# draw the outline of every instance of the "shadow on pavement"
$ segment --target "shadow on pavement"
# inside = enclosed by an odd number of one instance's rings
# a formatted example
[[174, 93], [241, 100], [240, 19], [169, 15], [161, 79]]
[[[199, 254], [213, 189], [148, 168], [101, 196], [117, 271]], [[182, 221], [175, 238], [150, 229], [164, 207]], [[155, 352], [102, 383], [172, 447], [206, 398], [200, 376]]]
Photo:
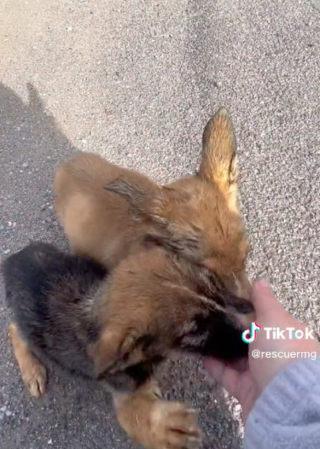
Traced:
[[[41, 240], [55, 243], [66, 249], [66, 242], [55, 217], [52, 205], [52, 185], [55, 168], [63, 160], [78, 151], [64, 134], [55, 119], [47, 110], [35, 87], [31, 84], [27, 85], [28, 99], [25, 103], [16, 93], [4, 84], [0, 84], [0, 193], [0, 241], [1, 257], [24, 246], [31, 240]], [[51, 369], [46, 394], [38, 400], [31, 399], [23, 387], [7, 338], [7, 325], [9, 321], [9, 313], [4, 304], [3, 284], [1, 285], [0, 312], [0, 438], [2, 449], [38, 449], [46, 447], [58, 449], [130, 448], [136, 445], [128, 440], [116, 422], [110, 397], [100, 390], [95, 383], [89, 383]], [[228, 409], [221, 389], [210, 386], [199, 368], [198, 362], [186, 358], [181, 361], [170, 361], [163, 367], [162, 380], [164, 394], [171, 399], [188, 401], [200, 411], [200, 420], [204, 435], [204, 449], [235, 449], [241, 447], [241, 440], [238, 434], [238, 425]]]

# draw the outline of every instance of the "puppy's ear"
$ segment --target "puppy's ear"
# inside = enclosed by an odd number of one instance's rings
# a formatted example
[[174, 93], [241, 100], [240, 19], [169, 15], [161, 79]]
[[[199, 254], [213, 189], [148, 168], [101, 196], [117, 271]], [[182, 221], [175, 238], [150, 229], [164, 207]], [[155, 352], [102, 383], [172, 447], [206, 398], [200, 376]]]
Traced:
[[166, 248], [169, 250], [189, 258], [197, 258], [198, 254], [199, 239], [199, 235], [192, 232], [189, 227], [185, 229], [176, 223], [179, 208], [191, 201], [190, 193], [173, 188], [164, 186], [156, 186], [155, 188], [146, 190], [141, 186], [123, 178], [121, 178], [107, 185], [105, 189], [118, 194], [128, 201], [137, 215], [143, 215], [150, 220], [149, 230], [146, 234], [145, 239], [145, 243], [152, 243]]
[[154, 244], [162, 247], [172, 252], [191, 260], [198, 261], [199, 258], [201, 237], [197, 234], [192, 234], [191, 232], [185, 233], [181, 231], [174, 225], [169, 224], [162, 229], [157, 230], [148, 232], [145, 236], [145, 242]]
[[130, 354], [130, 350], [132, 352], [137, 339], [132, 334], [109, 328], [101, 333], [100, 339], [89, 348], [89, 355], [94, 363], [94, 371], [97, 378], [102, 378], [107, 373], [112, 374], [117, 371], [122, 369], [126, 364], [127, 366]]
[[115, 193], [122, 197], [129, 202], [129, 203], [137, 212], [144, 213], [147, 211], [147, 204], [150, 203], [153, 198], [161, 198], [161, 187], [155, 187], [150, 189], [146, 189], [145, 187], [125, 178], [118, 178], [104, 187], [105, 190]]
[[203, 133], [203, 140], [202, 159], [198, 175], [206, 180], [215, 184], [230, 201], [230, 206], [235, 206], [237, 193], [236, 189], [236, 185], [238, 178], [238, 172], [236, 158], [236, 141], [232, 121], [229, 112], [224, 108], [220, 108], [216, 113], [209, 121], [206, 126]]
[[151, 188], [145, 188], [145, 187], [125, 178], [119, 178], [114, 181], [106, 185], [104, 189], [111, 192], [116, 193], [127, 200], [137, 214], [142, 214], [148, 216], [153, 221], [159, 224], [166, 225], [171, 214], [172, 209], [177, 207], [184, 202], [188, 201], [190, 197], [188, 193], [164, 186], [156, 185]]
[[107, 330], [103, 332], [98, 341], [90, 345], [88, 349], [88, 353], [89, 357], [93, 360], [94, 366], [94, 374], [99, 380], [105, 372], [113, 366], [116, 362], [119, 356], [119, 350], [121, 343], [120, 336], [116, 333], [111, 330]]

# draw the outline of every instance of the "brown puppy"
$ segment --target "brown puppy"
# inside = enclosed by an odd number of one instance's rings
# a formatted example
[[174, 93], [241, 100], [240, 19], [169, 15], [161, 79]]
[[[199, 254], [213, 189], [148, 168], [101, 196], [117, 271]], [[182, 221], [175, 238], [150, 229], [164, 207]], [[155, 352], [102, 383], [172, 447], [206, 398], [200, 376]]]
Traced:
[[65, 231], [72, 252], [76, 254], [87, 255], [109, 267], [113, 267], [129, 253], [136, 246], [141, 244], [141, 238], [146, 232], [147, 221], [133, 215], [129, 202], [124, 199], [110, 193], [105, 190], [106, 185], [118, 179], [127, 179], [139, 186], [145, 193], [154, 191], [159, 187], [152, 180], [137, 172], [120, 167], [110, 163], [98, 155], [91, 153], [82, 153], [77, 155], [72, 159], [62, 164], [57, 171], [54, 182], [54, 189], [57, 196], [55, 202], [56, 213]]
[[[252, 307], [243, 299], [249, 296], [249, 285], [245, 272], [248, 245], [243, 222], [237, 207], [235, 152], [235, 142], [231, 121], [227, 111], [221, 109], [209, 122], [204, 131], [202, 160], [199, 171], [195, 176], [185, 178], [165, 187], [160, 186], [140, 174], [114, 166], [96, 155], [82, 154], [60, 167], [55, 180], [56, 210], [74, 253], [89, 256], [110, 268], [114, 268], [106, 285], [99, 290], [94, 303], [95, 314], [99, 319], [99, 338], [88, 350], [94, 364], [96, 375], [112, 387], [119, 420], [126, 431], [146, 447], [163, 448], [198, 447], [198, 430], [194, 414], [183, 404], [172, 404], [158, 399], [159, 391], [153, 378], [153, 372], [158, 364], [175, 350], [219, 357], [230, 361], [245, 354], [248, 348], [241, 342], [241, 333], [253, 319]], [[33, 366], [33, 354], [13, 326], [11, 333], [14, 347], [24, 350], [15, 352], [19, 363], [28, 370]]]
[[245, 263], [249, 250], [249, 246], [243, 221], [237, 203], [237, 185], [238, 173], [236, 163], [236, 143], [232, 121], [227, 110], [221, 107], [204, 128], [203, 139], [202, 158], [199, 170], [194, 176], [185, 177], [166, 186], [160, 186], [142, 174], [114, 165], [97, 155], [89, 153], [83, 153], [62, 164], [56, 174], [54, 185], [56, 196], [55, 209], [74, 253], [87, 255], [112, 269], [125, 256], [133, 253], [145, 246], [146, 241], [151, 241], [167, 248], [196, 263], [202, 264], [222, 277], [232, 292], [240, 296], [249, 297], [250, 287], [245, 270]]

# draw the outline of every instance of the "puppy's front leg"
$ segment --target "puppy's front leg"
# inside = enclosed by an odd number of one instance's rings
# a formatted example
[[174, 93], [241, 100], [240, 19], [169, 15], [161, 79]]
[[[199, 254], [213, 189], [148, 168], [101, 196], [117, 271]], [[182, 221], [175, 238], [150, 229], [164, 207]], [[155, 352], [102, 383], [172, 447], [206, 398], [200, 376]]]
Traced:
[[166, 401], [161, 399], [161, 393], [158, 384], [155, 379], [151, 379], [139, 388], [132, 394], [113, 392], [113, 396], [117, 413], [117, 417], [120, 424], [129, 436], [146, 448], [159, 449], [198, 449], [200, 445], [200, 432], [197, 420], [197, 416], [196, 412], [183, 403]]
[[17, 324], [13, 322], [9, 326], [9, 336], [13, 349], [14, 355], [18, 363], [24, 384], [32, 396], [38, 397], [44, 393], [47, 375], [46, 374], [46, 369], [34, 354], [20, 334]]

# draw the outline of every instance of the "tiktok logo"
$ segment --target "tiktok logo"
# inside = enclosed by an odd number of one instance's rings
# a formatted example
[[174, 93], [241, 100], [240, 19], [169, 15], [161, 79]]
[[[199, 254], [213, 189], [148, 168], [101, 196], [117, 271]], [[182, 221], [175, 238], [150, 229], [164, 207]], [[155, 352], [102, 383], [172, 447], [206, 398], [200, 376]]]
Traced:
[[255, 334], [261, 330], [261, 326], [259, 326], [256, 322], [252, 322], [249, 329], [245, 330], [242, 334], [242, 340], [246, 343], [251, 343], [255, 340], [256, 336], [257, 335]]

